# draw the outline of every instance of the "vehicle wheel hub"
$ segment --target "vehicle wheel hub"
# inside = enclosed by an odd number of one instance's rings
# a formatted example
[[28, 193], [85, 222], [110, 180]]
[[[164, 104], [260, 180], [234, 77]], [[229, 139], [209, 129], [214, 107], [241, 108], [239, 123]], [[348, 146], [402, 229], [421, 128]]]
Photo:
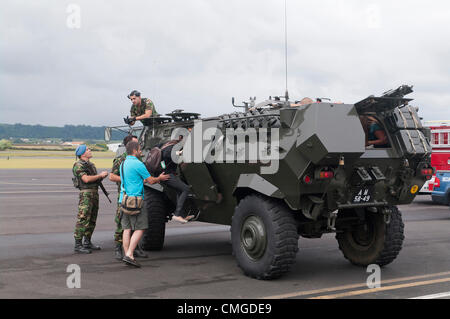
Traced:
[[374, 239], [374, 232], [373, 225], [369, 224], [365, 224], [357, 227], [355, 231], [352, 233], [354, 241], [359, 245], [365, 247], [369, 246], [373, 243]]
[[263, 222], [260, 217], [254, 216], [249, 216], [244, 222], [241, 231], [241, 243], [244, 250], [250, 259], [255, 261], [260, 259], [264, 254], [266, 250], [267, 244], [267, 237], [265, 227]]

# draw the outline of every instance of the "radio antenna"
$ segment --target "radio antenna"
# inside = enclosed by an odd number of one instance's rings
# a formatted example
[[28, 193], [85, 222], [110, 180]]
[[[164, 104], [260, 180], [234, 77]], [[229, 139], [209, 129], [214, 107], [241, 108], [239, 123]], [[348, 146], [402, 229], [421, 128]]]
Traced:
[[285, 94], [286, 102], [286, 104], [289, 98], [288, 89], [288, 46], [287, 27], [287, 0], [283, 1], [285, 2], [285, 86], [286, 90]]

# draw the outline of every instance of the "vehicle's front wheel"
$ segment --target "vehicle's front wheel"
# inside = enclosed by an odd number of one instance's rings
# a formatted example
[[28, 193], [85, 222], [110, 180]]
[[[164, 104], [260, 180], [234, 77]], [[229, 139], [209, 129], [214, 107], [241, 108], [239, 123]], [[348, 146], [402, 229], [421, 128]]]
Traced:
[[298, 250], [298, 241], [297, 224], [291, 211], [281, 202], [258, 195], [249, 195], [240, 201], [232, 218], [231, 234], [233, 254], [235, 257], [238, 265], [243, 271], [248, 276], [259, 279], [272, 279], [277, 278], [289, 271], [291, 265], [295, 262], [296, 254]]
[[[343, 253], [345, 258], [355, 265], [364, 266], [375, 264], [382, 266], [389, 264], [397, 257], [402, 247], [404, 236], [404, 226], [401, 214], [402, 213], [394, 206], [388, 208], [391, 209], [390, 221], [386, 224], [383, 214], [379, 212], [375, 213], [368, 211], [365, 212], [365, 220], [360, 222], [337, 233], [336, 238], [339, 244], [339, 248]], [[339, 219], [348, 217], [352, 215], [356, 216], [356, 213], [350, 210], [338, 212], [338, 218], [337, 223], [339, 223]]]
[[148, 228], [145, 232], [141, 242], [142, 248], [145, 250], [160, 250], [163, 248], [165, 235], [165, 231], [167, 219], [167, 209], [164, 194], [149, 187], [145, 187], [143, 210], [142, 213], [148, 213]]

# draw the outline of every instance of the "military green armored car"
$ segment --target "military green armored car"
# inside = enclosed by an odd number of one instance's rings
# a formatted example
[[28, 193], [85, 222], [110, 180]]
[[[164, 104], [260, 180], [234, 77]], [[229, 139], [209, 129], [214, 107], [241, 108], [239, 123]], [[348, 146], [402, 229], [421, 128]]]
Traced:
[[[199, 114], [175, 111], [164, 116], [146, 120], [140, 139], [143, 147], [147, 152], [156, 145], [183, 136], [182, 143], [177, 144], [172, 155], [180, 164], [178, 168], [180, 177], [190, 186], [192, 192], [185, 205], [185, 214], [195, 214], [197, 221], [227, 225], [231, 225], [232, 250], [238, 265], [246, 275], [260, 279], [274, 279], [289, 271], [296, 258], [299, 237], [318, 238], [327, 233], [335, 233], [341, 252], [351, 263], [361, 266], [372, 264], [383, 266], [392, 262], [400, 252], [404, 238], [404, 226], [398, 206], [411, 203], [422, 186], [434, 173], [430, 163], [431, 148], [427, 129], [422, 126], [416, 107], [410, 106], [410, 100], [404, 97], [413, 91], [411, 86], [402, 86], [378, 97], [371, 96], [355, 104], [342, 104], [320, 101], [305, 105], [289, 101], [289, 97], [274, 97], [256, 105], [254, 99], [244, 105], [245, 111], [208, 118], [200, 118]], [[143, 240], [145, 250], [157, 250], [163, 247], [166, 223], [170, 218], [176, 199], [176, 193], [157, 184], [145, 187], [145, 209], [149, 215], [149, 228]], [[384, 132], [385, 144], [367, 147], [373, 122]]]

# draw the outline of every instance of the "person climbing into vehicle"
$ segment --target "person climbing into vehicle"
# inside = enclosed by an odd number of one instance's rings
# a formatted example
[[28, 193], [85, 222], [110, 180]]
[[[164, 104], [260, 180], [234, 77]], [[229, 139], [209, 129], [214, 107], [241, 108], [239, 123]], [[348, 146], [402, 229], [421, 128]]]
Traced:
[[176, 208], [173, 214], [172, 219], [181, 223], [185, 224], [194, 217], [194, 215], [190, 215], [186, 217], [183, 217], [183, 209], [184, 203], [186, 199], [190, 192], [190, 187], [185, 183], [181, 180], [177, 173], [178, 164], [173, 161], [172, 154], [172, 150], [175, 145], [182, 141], [183, 136], [181, 134], [178, 139], [163, 143], [157, 146], [161, 149], [161, 165], [165, 173], [171, 177], [167, 181], [161, 182], [162, 185], [171, 188], [175, 190], [177, 194], [177, 201]]

